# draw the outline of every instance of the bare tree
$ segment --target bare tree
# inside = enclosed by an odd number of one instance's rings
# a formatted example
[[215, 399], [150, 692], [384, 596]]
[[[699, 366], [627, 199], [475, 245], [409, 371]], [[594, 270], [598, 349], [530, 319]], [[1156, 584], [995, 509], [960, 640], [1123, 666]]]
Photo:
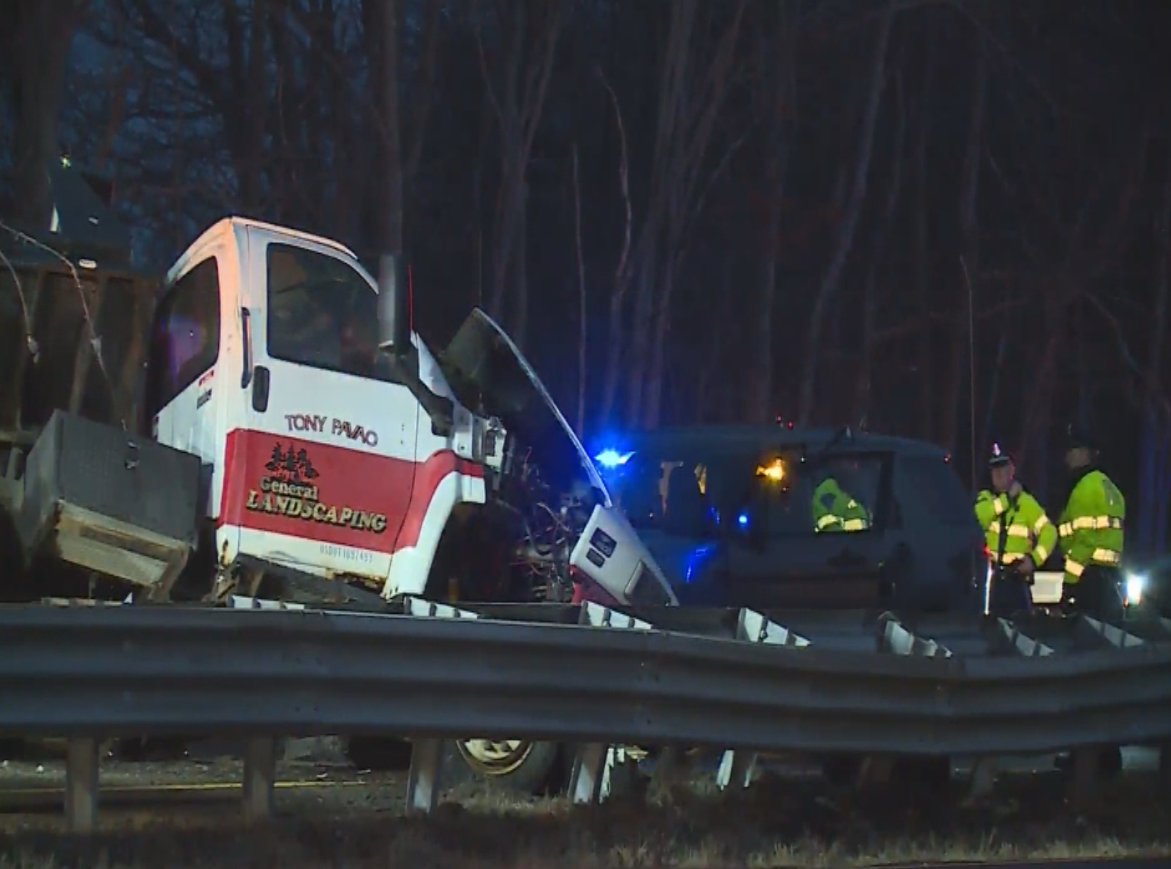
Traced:
[[[976, 34], [976, 64], [974, 69], [966, 146], [962, 165], [959, 205], [959, 226], [961, 245], [961, 255], [957, 271], [957, 285], [965, 288], [965, 293], [957, 294], [958, 298], [967, 299], [969, 294], [975, 297], [981, 285], [980, 254], [980, 231], [978, 220], [981, 157], [984, 149], [986, 112], [989, 76], [987, 47], [982, 35]], [[941, 406], [942, 421], [941, 430], [943, 442], [951, 452], [955, 452], [959, 419], [958, 408], [965, 407], [972, 411], [976, 385], [973, 379], [968, 382], [969, 393], [967, 402], [962, 401], [960, 390], [965, 380], [963, 373], [975, 337], [968, 332], [975, 327], [970, 315], [966, 320], [967, 325], [953, 333], [948, 362], [946, 389]], [[970, 475], [974, 485], [976, 478], [976, 446], [972, 437], [970, 444]], [[975, 372], [975, 362], [969, 359], [969, 370]]]
[[[705, 6], [705, 14], [726, 20], [707, 65], [698, 63], [707, 43], [695, 38], [699, 4], [696, 0], [682, 0], [672, 5], [660, 74], [661, 78], [655, 117], [655, 134], [646, 208], [632, 251], [629, 270], [619, 276], [614, 296], [624, 296], [628, 280], [633, 288], [633, 329], [627, 338], [631, 352], [620, 369], [617, 355], [611, 355], [606, 377], [603, 419], [610, 415], [622, 375], [627, 383], [625, 417], [629, 423], [654, 426], [659, 419], [666, 348], [676, 275], [683, 244], [705, 177], [705, 164], [717, 119], [728, 90], [738, 36], [747, 0], [739, 0], [729, 12], [716, 5]], [[611, 333], [609, 340], [623, 340]]]
[[[524, 346], [528, 312], [526, 253], [527, 176], [534, 140], [542, 117], [566, 9], [564, 0], [508, 0], [504, 5], [512, 12], [509, 21], [496, 20], [503, 44], [496, 63], [490, 63], [483, 39], [483, 25], [476, 24], [476, 36], [483, 81], [497, 124], [499, 139], [499, 184], [493, 228], [492, 281], [489, 310], [499, 316], [511, 301], [511, 310], [508, 322], [515, 341]], [[501, 4], [493, 4], [493, 9], [499, 13]]]
[[864, 282], [862, 340], [851, 419], [865, 428], [869, 419], [873, 378], [873, 368], [877, 347], [878, 277], [903, 185], [904, 145], [907, 122], [907, 113], [902, 74], [896, 72], [895, 131], [891, 148], [891, 162], [886, 183], [886, 194], [873, 238], [871, 255]]
[[363, 5], [369, 62], [376, 103], [380, 108], [381, 145], [377, 168], [381, 206], [376, 213], [378, 218], [376, 234], [380, 252], [402, 253], [403, 247], [403, 191], [402, 160], [399, 114], [399, 23], [398, 0], [366, 0]]
[[1147, 552], [1164, 552], [1166, 548], [1169, 512], [1171, 505], [1171, 405], [1165, 391], [1164, 369], [1166, 358], [1163, 347], [1167, 336], [1168, 301], [1171, 265], [1171, 143], [1167, 143], [1161, 200], [1154, 224], [1154, 248], [1153, 303], [1150, 310], [1150, 339], [1143, 397], [1143, 410], [1140, 446], [1139, 505], [1138, 541]]
[[573, 190], [575, 251], [577, 270], [577, 282], [579, 298], [578, 373], [577, 408], [577, 423], [579, 433], [583, 433], [586, 424], [585, 405], [587, 388], [588, 328], [587, 313], [588, 309], [581, 225], [581, 199], [579, 175], [578, 147], [575, 142], [572, 149], [572, 186]]
[[15, 123], [13, 150], [15, 174], [13, 216], [18, 220], [32, 224], [47, 224], [50, 205], [49, 165], [60, 157], [58, 129], [65, 75], [72, 39], [88, 5], [86, 0], [63, 0], [51, 3], [44, 0], [15, 0], [8, 6], [5, 24], [0, 29], [0, 69], [8, 79]]
[[888, 3], [880, 21], [872, 56], [869, 77], [869, 91], [865, 104], [848, 205], [838, 231], [835, 249], [817, 292], [806, 335], [803, 372], [798, 405], [798, 420], [801, 425], [808, 425], [813, 412], [824, 324], [830, 306], [838, 291], [843, 271], [852, 248], [856, 229], [866, 194], [876, 122], [886, 77], [885, 68], [887, 51], [895, 8], [894, 3]]
[[767, 199], [763, 235], [763, 256], [760, 285], [750, 339], [752, 343], [755, 362], [750, 384], [746, 392], [745, 418], [762, 422], [770, 421], [773, 415], [774, 337], [778, 265], [786, 173], [792, 148], [790, 139], [796, 122], [797, 98], [796, 57], [798, 41], [798, 10], [795, 3], [783, 2], [766, 10], [775, 16], [772, 27], [761, 27], [756, 40], [759, 112], [765, 116], [765, 150], [763, 176], [764, 195]]

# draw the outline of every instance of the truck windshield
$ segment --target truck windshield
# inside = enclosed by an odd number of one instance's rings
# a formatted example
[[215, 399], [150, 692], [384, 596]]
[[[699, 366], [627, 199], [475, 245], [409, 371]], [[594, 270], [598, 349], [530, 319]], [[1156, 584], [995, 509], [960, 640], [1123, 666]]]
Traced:
[[838, 532], [857, 533], [879, 527], [883, 519], [881, 494], [890, 458], [881, 453], [841, 454], [803, 460], [800, 450], [779, 450], [728, 455], [684, 456], [636, 453], [610, 483], [618, 503], [635, 528], [695, 538], [709, 538], [758, 526], [770, 539]]
[[362, 275], [346, 263], [324, 254], [291, 245], [272, 243], [267, 248], [268, 298], [267, 343], [269, 355], [276, 359], [363, 377], [392, 380], [388, 361], [378, 348], [377, 294]]

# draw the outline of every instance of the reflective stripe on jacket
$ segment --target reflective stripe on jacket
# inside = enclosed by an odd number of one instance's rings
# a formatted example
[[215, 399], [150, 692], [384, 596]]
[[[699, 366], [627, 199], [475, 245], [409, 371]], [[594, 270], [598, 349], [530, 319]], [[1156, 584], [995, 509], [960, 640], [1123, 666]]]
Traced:
[[[1028, 491], [1022, 491], [1014, 501], [1006, 492], [997, 495], [985, 488], [978, 493], [974, 508], [976, 517], [985, 534], [986, 542], [993, 562], [1007, 565], [1029, 555], [1036, 567], [1040, 567], [1054, 550], [1058, 540], [1058, 532], [1037, 500]], [[1000, 527], [1002, 515], [1006, 526], [1006, 533], [1003, 557], [999, 552]]]
[[1065, 559], [1064, 583], [1075, 584], [1089, 565], [1117, 567], [1121, 561], [1124, 540], [1125, 498], [1106, 474], [1098, 470], [1090, 470], [1078, 479], [1059, 518], [1058, 529], [1061, 549]]
[[869, 511], [860, 503], [842, 489], [833, 477], [828, 477], [819, 484], [814, 491], [812, 501], [812, 515], [815, 533], [827, 532], [858, 531], [869, 529], [871, 522]]

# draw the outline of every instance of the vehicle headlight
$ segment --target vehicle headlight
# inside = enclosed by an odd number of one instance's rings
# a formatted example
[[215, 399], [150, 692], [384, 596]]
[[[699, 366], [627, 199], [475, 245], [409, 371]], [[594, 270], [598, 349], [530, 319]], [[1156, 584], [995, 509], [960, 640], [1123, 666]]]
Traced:
[[1125, 583], [1126, 601], [1127, 605], [1137, 605], [1141, 603], [1147, 580], [1146, 575], [1131, 572], [1126, 574]]

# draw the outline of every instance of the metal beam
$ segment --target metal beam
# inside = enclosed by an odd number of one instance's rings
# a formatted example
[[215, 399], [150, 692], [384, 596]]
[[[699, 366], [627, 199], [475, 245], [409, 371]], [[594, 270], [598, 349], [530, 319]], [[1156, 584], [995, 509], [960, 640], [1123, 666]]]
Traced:
[[270, 818], [273, 812], [276, 765], [276, 740], [271, 737], [258, 737], [247, 740], [245, 752], [243, 780], [243, 800], [245, 820], [251, 823], [261, 822]]
[[1099, 744], [1102, 733], [1125, 733], [1128, 743], [1171, 742], [1171, 644], [1153, 641], [1131, 648], [1076, 649], [1061, 655], [1001, 622], [997, 631], [1015, 639], [1016, 655], [935, 656], [876, 654], [873, 623], [859, 626], [859, 637], [871, 638], [871, 651], [820, 650], [816, 644], [794, 648], [767, 642], [738, 642], [672, 632], [395, 615], [189, 607], [86, 607], [0, 606], [0, 733], [29, 737], [216, 732], [235, 738], [261, 735], [406, 734], [442, 738], [521, 738], [582, 743], [702, 746], [780, 752], [910, 755], [1041, 753]]
[[1101, 637], [1112, 646], [1122, 649], [1146, 645], [1146, 640], [1114, 624], [1096, 619], [1087, 615], [1082, 615], [1079, 620], [1090, 630]]
[[587, 743], [579, 749], [574, 762], [569, 787], [569, 797], [573, 804], [585, 804], [598, 802], [601, 795], [601, 787], [609, 746], [603, 743]]
[[998, 618], [998, 625], [1002, 635], [1016, 652], [1025, 657], [1042, 657], [1054, 655], [1054, 649], [1050, 646], [1025, 634], [1013, 623], [1003, 618]]
[[67, 824], [71, 831], [83, 834], [92, 833], [96, 828], [99, 794], [99, 752], [97, 739], [90, 737], [76, 737], [68, 740], [67, 747], [65, 805]]
[[407, 789], [407, 811], [430, 814], [437, 808], [441, 789], [441, 774], [444, 740], [425, 738], [413, 740]]
[[883, 651], [896, 655], [951, 658], [953, 654], [951, 650], [934, 639], [921, 637], [905, 626], [895, 615], [889, 613], [880, 618], [881, 633], [880, 644]]

